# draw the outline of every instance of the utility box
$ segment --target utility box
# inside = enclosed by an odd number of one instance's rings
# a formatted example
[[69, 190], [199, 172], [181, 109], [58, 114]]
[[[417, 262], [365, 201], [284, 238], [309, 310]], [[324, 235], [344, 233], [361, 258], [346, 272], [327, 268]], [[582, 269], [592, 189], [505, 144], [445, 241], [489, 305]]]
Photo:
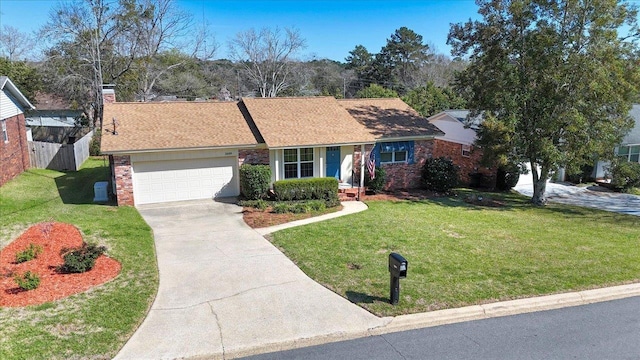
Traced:
[[108, 182], [104, 181], [105, 182], [96, 182], [94, 185], [94, 197], [93, 202], [107, 202], [109, 201], [108, 194]]

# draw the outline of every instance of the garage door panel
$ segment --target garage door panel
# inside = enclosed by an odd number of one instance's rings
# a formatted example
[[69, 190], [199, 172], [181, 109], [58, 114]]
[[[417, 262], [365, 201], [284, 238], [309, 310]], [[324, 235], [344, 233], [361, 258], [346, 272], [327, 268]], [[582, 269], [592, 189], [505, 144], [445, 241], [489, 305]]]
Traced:
[[235, 175], [237, 160], [234, 156], [225, 158], [212, 158], [177, 160], [138, 162], [133, 163], [134, 196], [136, 204], [202, 199], [218, 197], [235, 196], [239, 195], [238, 182]]

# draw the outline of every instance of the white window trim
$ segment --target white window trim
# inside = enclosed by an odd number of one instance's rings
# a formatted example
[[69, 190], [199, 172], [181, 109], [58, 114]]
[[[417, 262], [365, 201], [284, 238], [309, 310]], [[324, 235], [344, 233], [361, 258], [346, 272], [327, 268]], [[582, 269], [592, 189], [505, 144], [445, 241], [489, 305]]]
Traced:
[[471, 155], [471, 146], [469, 145], [462, 145], [461, 154], [464, 157], [470, 157]]
[[0, 120], [2, 132], [2, 136], [4, 143], [8, 143], [9, 141], [7, 129], [6, 122], [6, 120], [2, 120], [1, 122]]
[[[380, 152], [380, 164], [387, 164], [404, 163], [404, 164], [408, 163], [408, 151], [404, 150], [405, 151], [402, 151]], [[404, 153], [405, 155], [405, 160], [396, 161], [396, 153]], [[388, 154], [390, 153], [391, 155], [391, 161], [383, 161], [382, 158], [382, 154]]]
[[[315, 162], [316, 154], [314, 148], [296, 148], [292, 149], [282, 149], [282, 157], [283, 161], [282, 172], [283, 179], [290, 179], [311, 178], [315, 177]], [[311, 162], [312, 166], [312, 176], [308, 176], [302, 177], [301, 174], [301, 164], [306, 164]], [[297, 177], [286, 177], [286, 164], [296, 164]], [[312, 161], [301, 161], [301, 149], [311, 149], [312, 155]], [[287, 150], [296, 150], [296, 162], [286, 162], [285, 151]]]

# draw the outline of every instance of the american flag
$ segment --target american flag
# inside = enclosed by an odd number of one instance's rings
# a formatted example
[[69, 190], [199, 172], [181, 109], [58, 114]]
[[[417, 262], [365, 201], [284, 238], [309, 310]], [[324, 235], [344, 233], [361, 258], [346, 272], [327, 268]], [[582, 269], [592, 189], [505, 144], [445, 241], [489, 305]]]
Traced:
[[367, 167], [370, 174], [370, 178], [372, 181], [375, 177], [375, 155], [373, 149], [370, 151], [369, 158], [369, 159], [367, 163]]

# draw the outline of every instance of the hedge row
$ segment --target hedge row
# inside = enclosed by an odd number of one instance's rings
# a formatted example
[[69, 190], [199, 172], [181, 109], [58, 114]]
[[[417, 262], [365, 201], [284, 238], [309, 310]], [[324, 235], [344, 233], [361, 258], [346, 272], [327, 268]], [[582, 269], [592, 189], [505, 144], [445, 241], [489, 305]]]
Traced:
[[274, 192], [277, 201], [314, 200], [324, 200], [329, 203], [338, 203], [338, 179], [331, 177], [326, 178], [292, 179], [276, 181], [273, 185]]

